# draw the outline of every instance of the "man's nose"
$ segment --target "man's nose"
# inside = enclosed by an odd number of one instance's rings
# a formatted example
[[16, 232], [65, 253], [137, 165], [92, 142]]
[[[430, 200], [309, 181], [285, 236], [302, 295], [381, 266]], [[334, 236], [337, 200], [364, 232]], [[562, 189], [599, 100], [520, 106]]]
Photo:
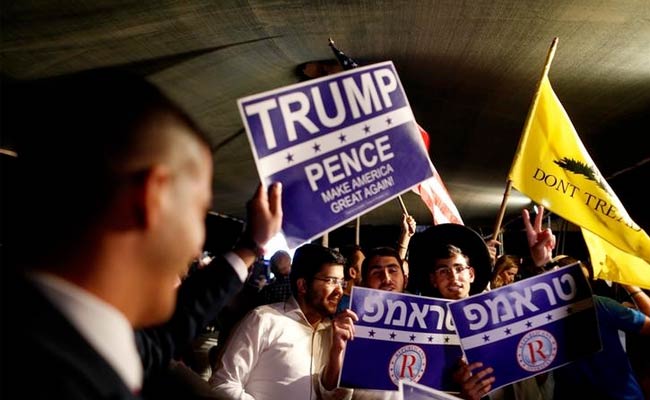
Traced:
[[391, 275], [387, 269], [383, 269], [382, 280], [384, 282], [391, 282], [392, 280]]

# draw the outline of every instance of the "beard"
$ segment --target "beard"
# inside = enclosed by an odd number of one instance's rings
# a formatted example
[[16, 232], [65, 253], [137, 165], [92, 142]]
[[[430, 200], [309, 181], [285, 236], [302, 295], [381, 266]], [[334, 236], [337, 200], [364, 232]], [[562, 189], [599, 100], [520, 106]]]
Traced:
[[333, 316], [336, 312], [337, 305], [340, 300], [340, 296], [333, 293], [326, 297], [321, 296], [317, 294], [310, 292], [306, 292], [306, 303], [315, 311], [324, 317], [328, 317]]

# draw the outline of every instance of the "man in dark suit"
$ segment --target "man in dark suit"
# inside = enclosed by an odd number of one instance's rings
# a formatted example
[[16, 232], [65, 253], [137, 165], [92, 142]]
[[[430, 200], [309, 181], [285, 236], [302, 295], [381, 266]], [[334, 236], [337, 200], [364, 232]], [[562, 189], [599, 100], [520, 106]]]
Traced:
[[274, 183], [267, 192], [261, 185], [248, 205], [249, 221], [245, 232], [234, 250], [217, 259], [178, 288], [179, 277], [186, 275], [191, 260], [201, 253], [205, 232], [205, 215], [211, 204], [212, 158], [209, 144], [193, 121], [154, 86], [137, 76], [111, 70], [96, 70], [33, 83], [5, 99], [3, 131], [16, 134], [18, 155], [12, 168], [3, 218], [7, 223], [3, 240], [2, 341], [2, 393], [18, 393], [20, 398], [119, 399], [138, 398], [144, 376], [167, 364], [180, 345], [188, 343], [240, 288], [248, 270], [263, 246], [281, 226], [281, 187]]

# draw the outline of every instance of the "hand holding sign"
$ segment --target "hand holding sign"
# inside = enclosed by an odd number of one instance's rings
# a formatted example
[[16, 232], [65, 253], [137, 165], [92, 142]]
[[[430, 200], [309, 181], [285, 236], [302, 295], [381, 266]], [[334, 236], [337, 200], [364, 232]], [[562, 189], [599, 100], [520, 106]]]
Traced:
[[[590, 288], [578, 264], [572, 265], [503, 286], [497, 289], [450, 303], [449, 308], [465, 355], [472, 368], [480, 368], [471, 363], [482, 362], [494, 370], [492, 387], [487, 390], [494, 390], [511, 383], [554, 369], [598, 350], [600, 342], [595, 310]], [[470, 384], [488, 384], [478, 377]]]
[[495, 379], [494, 376], [489, 376], [495, 371], [490, 367], [484, 367], [483, 362], [474, 362], [469, 364], [463, 360], [460, 360], [460, 368], [454, 376], [454, 378], [457, 382], [461, 382], [461, 393], [464, 399], [471, 400], [479, 400], [490, 392]]
[[356, 313], [349, 309], [346, 309], [336, 315], [332, 321], [332, 345], [328, 362], [323, 373], [322, 384], [326, 389], [331, 390], [337, 386], [339, 374], [342, 368], [344, 352], [348, 341], [354, 340], [355, 330], [354, 323], [358, 321]]
[[359, 319], [355, 327], [355, 341], [347, 343], [339, 386], [345, 387], [380, 390], [397, 390], [399, 381], [405, 379], [424, 384], [441, 390], [457, 392], [457, 387], [454, 383], [451, 376], [462, 353], [447, 308], [448, 301], [446, 300], [354, 286], [352, 290], [350, 304]]

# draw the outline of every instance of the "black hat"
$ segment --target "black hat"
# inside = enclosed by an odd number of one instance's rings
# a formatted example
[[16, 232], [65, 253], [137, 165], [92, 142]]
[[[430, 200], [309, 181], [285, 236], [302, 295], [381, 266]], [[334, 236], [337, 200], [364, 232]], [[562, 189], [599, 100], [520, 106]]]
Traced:
[[448, 223], [433, 226], [420, 233], [416, 234], [411, 241], [409, 253], [409, 263], [414, 277], [418, 283], [420, 292], [424, 295], [436, 295], [435, 291], [430, 287], [428, 275], [431, 269], [435, 255], [441, 249], [450, 244], [460, 248], [465, 255], [469, 257], [469, 264], [475, 270], [475, 278], [470, 289], [470, 295], [482, 292], [486, 287], [491, 278], [492, 263], [488, 247], [480, 235], [470, 228], [460, 224]]

